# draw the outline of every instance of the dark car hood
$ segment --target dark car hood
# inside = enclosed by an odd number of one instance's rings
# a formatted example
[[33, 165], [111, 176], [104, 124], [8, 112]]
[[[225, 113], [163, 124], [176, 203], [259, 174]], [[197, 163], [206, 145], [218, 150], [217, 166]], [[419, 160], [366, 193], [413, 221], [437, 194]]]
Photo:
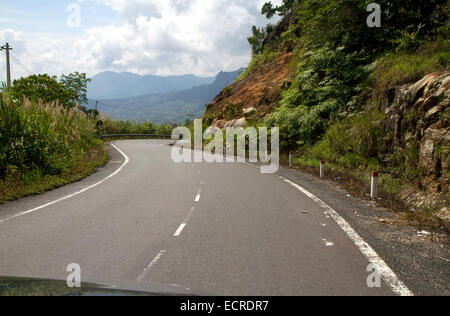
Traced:
[[41, 279], [18, 277], [0, 277], [0, 296], [195, 296], [206, 295], [199, 292], [186, 288], [175, 285], [171, 285], [152, 282], [141, 283], [125, 281], [112, 282], [92, 281], [82, 283], [80, 288], [70, 288], [66, 285], [66, 281], [47, 279]]

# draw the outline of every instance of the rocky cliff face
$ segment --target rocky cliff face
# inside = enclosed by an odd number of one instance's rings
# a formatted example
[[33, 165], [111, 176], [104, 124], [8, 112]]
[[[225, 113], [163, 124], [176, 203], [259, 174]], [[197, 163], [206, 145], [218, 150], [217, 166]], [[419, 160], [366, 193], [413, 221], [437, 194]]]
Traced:
[[444, 214], [448, 209], [449, 184], [450, 144], [449, 116], [450, 112], [450, 70], [429, 74], [416, 83], [395, 88], [390, 94], [394, 97], [391, 104], [386, 110], [387, 118], [386, 123], [391, 133], [390, 143], [394, 152], [407, 149], [415, 153], [418, 169], [418, 177], [417, 181], [421, 190], [405, 190], [403, 196], [409, 203], [422, 207], [426, 206], [432, 208], [441, 207]]
[[207, 110], [205, 116], [213, 115], [215, 118], [212, 124], [220, 128], [229, 127], [238, 127], [247, 125], [247, 120], [259, 119], [264, 117], [279, 106], [280, 94], [282, 87], [291, 81], [292, 73], [289, 66], [294, 59], [293, 53], [287, 53], [280, 56], [270, 63], [264, 66], [244, 79], [237, 82], [224, 90], [207, 106]]

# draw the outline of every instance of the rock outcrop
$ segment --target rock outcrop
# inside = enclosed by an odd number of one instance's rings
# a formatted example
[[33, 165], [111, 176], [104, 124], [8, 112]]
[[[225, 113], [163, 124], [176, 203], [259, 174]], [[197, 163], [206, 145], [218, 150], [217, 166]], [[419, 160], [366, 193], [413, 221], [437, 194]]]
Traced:
[[408, 202], [423, 207], [441, 207], [448, 210], [448, 196], [450, 192], [449, 188], [450, 138], [449, 122], [450, 118], [450, 71], [442, 71], [427, 75], [415, 84], [402, 86], [395, 89], [395, 97], [391, 105], [386, 109], [387, 119], [386, 123], [391, 132], [390, 146], [393, 153], [402, 150], [409, 150], [413, 153], [412, 157], [417, 158], [419, 192], [406, 191], [403, 195]]

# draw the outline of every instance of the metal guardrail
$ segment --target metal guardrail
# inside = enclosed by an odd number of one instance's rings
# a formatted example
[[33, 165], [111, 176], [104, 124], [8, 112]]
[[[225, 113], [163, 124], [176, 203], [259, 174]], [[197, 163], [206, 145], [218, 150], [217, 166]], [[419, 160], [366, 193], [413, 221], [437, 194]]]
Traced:
[[101, 139], [110, 138], [149, 138], [168, 139], [172, 139], [172, 136], [170, 135], [149, 134], [108, 134], [106, 135], [101, 135], [100, 137]]

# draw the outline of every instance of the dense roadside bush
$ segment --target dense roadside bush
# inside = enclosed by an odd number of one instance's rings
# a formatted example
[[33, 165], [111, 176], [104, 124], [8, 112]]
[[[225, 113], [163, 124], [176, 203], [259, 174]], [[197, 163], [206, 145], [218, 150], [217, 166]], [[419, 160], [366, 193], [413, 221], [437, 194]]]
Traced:
[[11, 100], [9, 96], [1, 93], [0, 100], [0, 179], [6, 179], [10, 177], [26, 177], [31, 174], [37, 177], [49, 174], [52, 175], [61, 173], [64, 168], [69, 166], [75, 157], [88, 151], [93, 146], [98, 143], [95, 132], [95, 122], [83, 113], [73, 109], [69, 109], [56, 103], [32, 102], [26, 99], [22, 100]]
[[283, 148], [288, 149], [304, 144], [310, 144], [317, 140], [325, 131], [331, 118], [350, 112], [356, 112], [358, 108], [354, 99], [360, 92], [360, 84], [366, 80], [367, 73], [362, 63], [364, 59], [359, 52], [348, 54], [339, 49], [332, 49], [328, 46], [305, 53], [298, 65], [297, 74], [290, 87], [282, 93], [281, 108], [266, 120], [268, 125], [280, 127], [280, 134]]
[[66, 76], [64, 74], [59, 82], [57, 77], [44, 74], [34, 75], [14, 80], [12, 87], [8, 89], [3, 84], [0, 96], [0, 179], [5, 181], [21, 179], [26, 180], [38, 180], [47, 175], [56, 175], [61, 173], [72, 166], [76, 160], [87, 155], [91, 150], [100, 148], [101, 143], [96, 134], [94, 117], [86, 114], [83, 105], [87, 102], [86, 94], [87, 84], [89, 80], [86, 75], [77, 72]]
[[335, 123], [327, 130], [322, 139], [311, 146], [305, 152], [305, 156], [311, 158], [318, 160], [325, 160], [330, 163], [343, 166], [349, 169], [367, 168], [373, 170], [379, 170], [381, 163], [381, 159], [378, 155], [383, 149], [386, 130], [383, 121], [385, 117], [384, 114], [378, 111], [371, 111], [362, 113]]

